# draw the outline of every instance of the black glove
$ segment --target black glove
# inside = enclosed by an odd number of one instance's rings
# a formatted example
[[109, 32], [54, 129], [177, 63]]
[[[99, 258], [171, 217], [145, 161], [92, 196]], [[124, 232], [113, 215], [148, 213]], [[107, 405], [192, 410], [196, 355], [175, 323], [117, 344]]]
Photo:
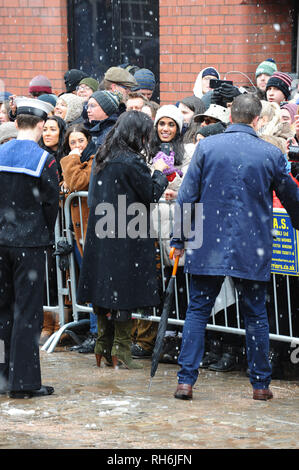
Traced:
[[234, 98], [241, 94], [241, 93], [237, 87], [230, 84], [224, 83], [216, 90], [218, 90], [220, 94], [227, 103], [232, 102]]
[[73, 251], [73, 247], [66, 241], [61, 240], [57, 242], [57, 243], [56, 249], [52, 256], [54, 257], [58, 256], [59, 258], [59, 268], [63, 271], [65, 271], [69, 269], [69, 260], [68, 255]]

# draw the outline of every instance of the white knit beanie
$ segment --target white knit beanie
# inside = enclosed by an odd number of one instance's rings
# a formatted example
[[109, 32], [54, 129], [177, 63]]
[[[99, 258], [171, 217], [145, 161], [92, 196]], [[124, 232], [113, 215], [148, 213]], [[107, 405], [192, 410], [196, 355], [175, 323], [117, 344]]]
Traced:
[[174, 105], [164, 105], [159, 108], [156, 115], [154, 123], [154, 126], [156, 126], [159, 120], [163, 117], [168, 117], [174, 120], [177, 124], [180, 130], [180, 132], [182, 131], [183, 123], [183, 115], [179, 109]]

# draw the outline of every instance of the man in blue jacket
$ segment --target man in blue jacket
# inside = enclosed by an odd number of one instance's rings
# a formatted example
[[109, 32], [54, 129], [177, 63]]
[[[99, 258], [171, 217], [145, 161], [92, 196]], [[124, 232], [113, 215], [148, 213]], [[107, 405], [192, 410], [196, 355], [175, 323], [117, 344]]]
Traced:
[[[197, 147], [190, 165], [179, 191], [175, 227], [179, 226], [180, 230], [174, 233], [171, 245], [176, 247], [175, 256], [182, 256], [186, 248], [185, 271], [191, 274], [190, 297], [183, 333], [182, 347], [178, 362], [181, 368], [178, 374], [178, 384], [175, 397], [181, 399], [192, 399], [192, 388], [198, 377], [198, 369], [203, 356], [205, 329], [216, 298], [220, 290], [225, 275], [233, 277], [240, 301], [240, 308], [245, 320], [247, 357], [250, 372], [250, 381], [253, 388], [253, 399], [262, 400], [272, 399], [273, 395], [269, 387], [271, 379], [271, 368], [268, 357], [269, 347], [269, 329], [266, 308], [267, 283], [270, 279], [273, 235], [272, 203], [274, 190], [290, 216], [294, 228], [299, 229], [299, 189], [289, 176], [284, 156], [278, 148], [260, 139], [255, 131], [261, 109], [261, 103], [254, 95], [248, 94], [239, 96], [234, 100], [231, 110], [232, 123], [224, 133], [206, 138]], [[202, 247], [192, 245], [184, 235], [184, 227], [180, 227], [188, 202], [194, 208], [191, 229], [193, 234], [202, 229]], [[198, 209], [197, 203], [202, 203], [202, 214]], [[199, 213], [203, 216], [197, 219], [194, 215]]]

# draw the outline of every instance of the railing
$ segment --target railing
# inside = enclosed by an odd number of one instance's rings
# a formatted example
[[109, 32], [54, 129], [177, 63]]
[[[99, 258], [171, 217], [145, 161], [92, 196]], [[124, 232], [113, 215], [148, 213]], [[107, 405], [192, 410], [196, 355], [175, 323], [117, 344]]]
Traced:
[[[93, 311], [91, 306], [77, 304], [77, 289], [78, 283], [75, 256], [73, 251], [68, 255], [69, 263], [69, 277], [63, 287], [63, 277], [59, 265], [59, 259], [56, 259], [57, 279], [58, 305], [54, 307], [44, 306], [44, 310], [51, 310], [59, 313], [61, 327], [59, 331], [52, 335], [42, 348], [49, 353], [53, 351], [64, 331], [78, 325], [79, 322], [88, 323], [87, 319], [81, 317]], [[211, 314], [211, 319], [206, 328], [210, 330], [241, 335], [245, 335], [245, 330], [242, 326], [242, 320], [240, 314], [238, 296], [236, 289], [234, 289], [232, 279], [227, 277], [224, 282]], [[272, 317], [272, 330], [270, 330], [270, 339], [299, 345], [299, 337], [294, 336], [292, 300], [289, 275], [278, 275], [286, 281], [287, 326], [288, 334], [281, 333], [281, 322], [283, 317], [284, 323], [283, 327], [285, 331], [285, 311], [280, 312], [278, 307], [277, 276], [274, 272], [272, 276], [274, 311], [274, 320]], [[88, 193], [84, 191], [71, 193], [65, 200], [64, 207], [60, 209], [60, 213], [56, 223], [55, 232], [55, 240], [56, 246], [59, 241], [65, 241], [74, 246], [76, 242], [72, 230], [71, 205], [74, 198], [78, 199], [80, 214], [81, 238], [82, 245], [84, 249], [84, 234], [81, 199], [87, 197]], [[169, 324], [184, 326], [184, 312], [180, 312], [179, 303], [181, 294], [176, 281], [175, 288], [175, 314], [173, 318], [169, 318]], [[159, 212], [158, 225], [158, 238], [161, 256], [161, 268], [163, 293], [166, 289], [165, 274], [165, 264], [163, 259], [160, 210]], [[71, 298], [73, 317], [73, 321], [65, 325], [64, 316], [64, 296]], [[132, 318], [156, 322], [161, 321], [156, 309], [154, 307], [152, 315], [145, 315], [133, 312]], [[189, 297], [189, 276], [184, 274], [185, 284], [184, 288], [187, 305]], [[234, 321], [229, 320], [228, 308], [233, 306], [234, 313]], [[169, 205], [171, 203], [161, 199], [158, 206], [165, 204]], [[221, 316], [221, 322], [218, 321]]]

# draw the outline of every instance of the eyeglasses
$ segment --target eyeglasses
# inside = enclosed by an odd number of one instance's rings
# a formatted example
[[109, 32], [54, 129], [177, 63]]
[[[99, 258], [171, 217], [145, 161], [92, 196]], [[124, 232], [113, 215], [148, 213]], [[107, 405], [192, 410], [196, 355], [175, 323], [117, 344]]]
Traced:
[[92, 90], [89, 86], [82, 84], [84, 85], [80, 85], [76, 87], [76, 91], [82, 90], [82, 91], [84, 90], [88, 90], [86, 91], [91, 90]]
[[124, 89], [128, 91], [132, 90], [130, 89], [132, 88], [119, 84], [117, 85]]
[[92, 109], [97, 107], [100, 105], [93, 103], [87, 105], [87, 109]]

